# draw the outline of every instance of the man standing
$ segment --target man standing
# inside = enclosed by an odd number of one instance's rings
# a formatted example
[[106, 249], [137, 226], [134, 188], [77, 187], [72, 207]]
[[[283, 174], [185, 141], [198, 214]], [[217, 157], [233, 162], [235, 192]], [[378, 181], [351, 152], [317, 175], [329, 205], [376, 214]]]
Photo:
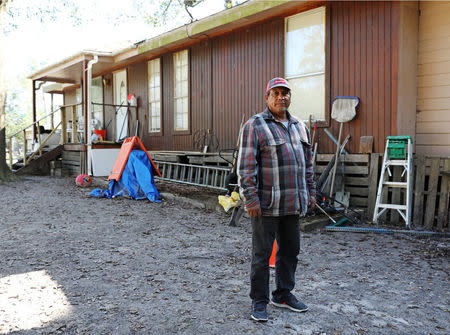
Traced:
[[297, 312], [305, 312], [308, 308], [291, 293], [295, 284], [295, 274], [299, 249], [299, 215], [304, 216], [309, 208], [315, 206], [315, 185], [313, 177], [311, 145], [308, 132], [304, 124], [291, 116], [288, 110], [291, 100], [291, 90], [288, 82], [282, 78], [274, 78], [267, 83], [265, 98], [267, 106], [263, 112], [251, 117], [243, 128], [238, 161], [238, 174], [241, 193], [247, 211], [251, 217], [252, 235], [251, 291], [252, 307], [251, 318], [257, 321], [268, 321], [266, 306], [269, 301], [269, 260], [275, 237], [277, 244], [275, 275], [276, 288], [272, 293], [271, 303], [275, 306], [287, 308]]

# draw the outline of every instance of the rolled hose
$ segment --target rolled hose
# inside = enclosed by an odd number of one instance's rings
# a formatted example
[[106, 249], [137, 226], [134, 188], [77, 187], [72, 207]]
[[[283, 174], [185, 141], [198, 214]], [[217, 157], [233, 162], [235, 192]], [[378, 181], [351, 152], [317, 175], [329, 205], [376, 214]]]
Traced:
[[407, 234], [412, 235], [433, 236], [450, 237], [450, 234], [446, 232], [419, 231], [415, 230], [396, 230], [377, 228], [350, 227], [325, 226], [325, 231], [336, 232], [344, 232], [367, 233], [373, 233], [396, 234]]

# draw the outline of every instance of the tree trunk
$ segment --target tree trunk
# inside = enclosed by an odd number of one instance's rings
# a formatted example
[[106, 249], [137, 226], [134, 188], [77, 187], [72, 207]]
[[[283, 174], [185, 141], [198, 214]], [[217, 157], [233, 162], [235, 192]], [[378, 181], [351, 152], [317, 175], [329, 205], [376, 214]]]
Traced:
[[6, 7], [6, 3], [1, 1], [0, 2], [0, 180], [10, 180], [14, 178], [6, 162], [6, 95], [7, 97], [6, 91], [4, 73], [3, 68], [4, 70], [3, 54], [2, 50], [4, 50], [3, 39], [3, 17]]
[[[11, 173], [7, 164], [6, 163], [6, 144], [5, 137], [6, 133], [5, 122], [6, 93], [2, 86], [0, 89], [0, 180], [10, 179]], [[0, 69], [1, 72], [1, 66]]]

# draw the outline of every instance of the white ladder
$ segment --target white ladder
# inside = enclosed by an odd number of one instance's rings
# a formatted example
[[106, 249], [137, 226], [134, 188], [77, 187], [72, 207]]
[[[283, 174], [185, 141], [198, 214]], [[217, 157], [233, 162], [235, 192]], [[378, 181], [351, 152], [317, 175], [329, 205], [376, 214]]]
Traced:
[[[377, 223], [380, 216], [384, 214], [388, 209], [397, 210], [400, 215], [404, 220], [407, 227], [410, 228], [411, 223], [412, 191], [412, 171], [413, 167], [412, 148], [412, 141], [410, 136], [388, 136], [384, 156], [382, 169], [379, 183], [374, 211], [373, 222]], [[384, 191], [388, 192], [388, 188], [401, 188], [406, 190], [406, 195], [404, 198], [404, 204], [382, 203], [383, 193]], [[404, 157], [398, 158], [392, 157], [392, 142], [403, 142], [405, 143], [404, 152]], [[402, 166], [403, 170], [399, 180], [395, 181], [393, 180], [389, 181], [389, 177], [393, 176], [389, 166]], [[386, 174], [385, 176], [386, 170], [389, 176], [385, 181]], [[401, 180], [406, 173], [406, 177], [404, 181]], [[402, 149], [393, 149], [397, 151]]]

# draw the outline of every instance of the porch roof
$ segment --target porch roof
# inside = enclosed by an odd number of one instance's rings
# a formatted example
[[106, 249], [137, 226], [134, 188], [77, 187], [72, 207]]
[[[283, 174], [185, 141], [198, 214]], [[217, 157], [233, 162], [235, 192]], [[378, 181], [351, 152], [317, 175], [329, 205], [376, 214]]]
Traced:
[[55, 64], [48, 66], [29, 76], [29, 79], [43, 81], [53, 82], [67, 84], [80, 84], [82, 79], [83, 69], [83, 65], [85, 61], [93, 60], [95, 54], [99, 55], [98, 63], [94, 64], [93, 68], [97, 71], [108, 68], [113, 64], [114, 60], [111, 54], [85, 51], [83, 51], [67, 58]]
[[257, 0], [251, 0], [231, 8], [220, 12], [144, 41], [134, 44], [117, 52], [105, 53], [83, 51], [59, 62], [51, 65], [33, 74], [28, 78], [35, 80], [75, 84], [80, 84], [83, 68], [83, 62], [93, 59], [93, 54], [100, 54], [98, 63], [93, 65], [93, 77], [109, 72], [123, 68], [129, 64], [151, 59], [167, 52], [188, 46], [199, 41], [220, 35], [273, 18], [280, 17], [311, 7], [321, 6], [325, 1]]

